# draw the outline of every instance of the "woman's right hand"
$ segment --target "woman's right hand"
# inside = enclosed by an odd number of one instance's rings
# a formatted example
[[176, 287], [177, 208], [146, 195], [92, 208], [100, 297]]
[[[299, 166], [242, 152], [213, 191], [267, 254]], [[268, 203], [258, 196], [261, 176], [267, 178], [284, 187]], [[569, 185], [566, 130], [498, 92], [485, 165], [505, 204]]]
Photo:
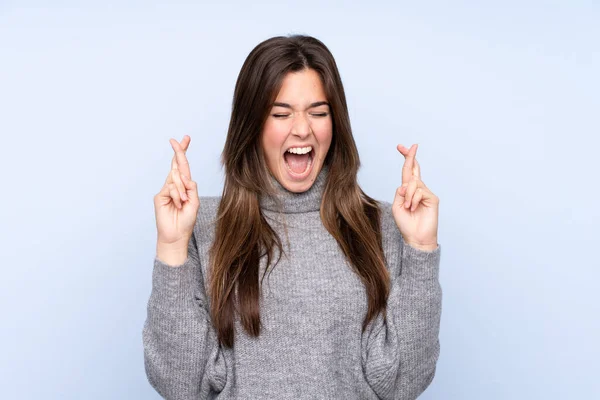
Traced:
[[155, 213], [157, 228], [157, 242], [159, 247], [177, 247], [183, 250], [187, 250], [187, 246], [195, 224], [199, 207], [199, 200], [196, 182], [192, 181], [189, 165], [185, 153], [191, 140], [189, 136], [185, 135], [180, 145], [174, 138], [169, 140], [175, 153], [169, 174], [161, 191], [154, 198]]

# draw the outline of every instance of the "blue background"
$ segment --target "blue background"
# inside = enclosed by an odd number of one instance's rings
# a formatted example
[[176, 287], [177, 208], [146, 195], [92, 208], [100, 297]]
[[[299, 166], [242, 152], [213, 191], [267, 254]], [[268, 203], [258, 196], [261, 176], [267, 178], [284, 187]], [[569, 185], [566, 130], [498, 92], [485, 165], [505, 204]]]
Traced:
[[201, 195], [220, 195], [223, 179], [219, 158], [227, 130], [234, 84], [243, 61], [252, 48], [267, 37], [303, 32], [323, 40], [336, 57], [348, 98], [351, 119], [362, 162], [359, 181], [367, 194], [390, 202], [401, 181], [402, 158], [394, 146], [418, 143], [424, 183], [440, 198], [439, 242], [442, 246], [441, 280], [444, 292], [440, 356], [436, 378], [421, 399], [600, 399], [598, 368], [600, 328], [598, 238], [598, 186], [600, 131], [600, 6], [594, 1], [252, 2], [199, 3], [132, 1], [108, 2], [32, 2], [0, 1], [0, 169], [2, 176], [0, 239], [2, 244], [0, 389], [2, 399], [158, 399], [145, 377], [141, 336], [149, 294], [156, 237], [153, 202], [169, 171], [172, 152], [168, 138], [192, 137], [188, 155]]

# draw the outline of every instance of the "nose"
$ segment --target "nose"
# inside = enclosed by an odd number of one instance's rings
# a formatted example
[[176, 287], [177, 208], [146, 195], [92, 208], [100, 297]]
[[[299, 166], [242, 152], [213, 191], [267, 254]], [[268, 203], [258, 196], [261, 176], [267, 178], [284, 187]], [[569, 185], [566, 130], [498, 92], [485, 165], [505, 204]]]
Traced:
[[312, 131], [307, 117], [302, 113], [297, 113], [294, 117], [291, 132], [291, 134], [298, 136], [300, 138], [305, 138], [310, 135]]

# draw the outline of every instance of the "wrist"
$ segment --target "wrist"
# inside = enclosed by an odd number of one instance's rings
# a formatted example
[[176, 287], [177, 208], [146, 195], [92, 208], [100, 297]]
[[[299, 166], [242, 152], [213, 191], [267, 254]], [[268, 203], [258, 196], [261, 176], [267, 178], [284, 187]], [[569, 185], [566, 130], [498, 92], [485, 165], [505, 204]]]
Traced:
[[437, 249], [438, 245], [436, 242], [436, 244], [424, 245], [420, 245], [408, 243], [406, 243], [410, 246], [419, 250], [424, 251], [432, 251], [436, 249]]
[[180, 241], [182, 242], [166, 243], [157, 242], [156, 251], [156, 257], [160, 260], [169, 265], [174, 266], [183, 264], [187, 258], [188, 254], [188, 242]]
[[438, 248], [438, 247], [437, 237], [436, 239], [424, 243], [420, 243], [408, 240], [405, 240], [405, 243], [410, 246], [419, 250], [424, 251], [432, 251]]

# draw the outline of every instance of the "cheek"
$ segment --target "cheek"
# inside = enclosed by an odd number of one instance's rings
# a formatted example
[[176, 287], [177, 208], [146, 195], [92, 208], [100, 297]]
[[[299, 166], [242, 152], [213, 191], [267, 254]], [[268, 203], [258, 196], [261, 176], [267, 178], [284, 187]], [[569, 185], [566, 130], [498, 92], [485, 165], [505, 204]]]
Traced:
[[321, 151], [325, 153], [327, 152], [332, 140], [332, 124], [330, 120], [328, 122], [321, 124], [317, 127], [315, 127], [313, 131], [317, 140], [321, 147]]
[[262, 143], [263, 149], [265, 153], [268, 158], [278, 157], [281, 152], [282, 147], [285, 141], [287, 136], [284, 129], [276, 124], [270, 123], [266, 123], [263, 130], [262, 135]]

